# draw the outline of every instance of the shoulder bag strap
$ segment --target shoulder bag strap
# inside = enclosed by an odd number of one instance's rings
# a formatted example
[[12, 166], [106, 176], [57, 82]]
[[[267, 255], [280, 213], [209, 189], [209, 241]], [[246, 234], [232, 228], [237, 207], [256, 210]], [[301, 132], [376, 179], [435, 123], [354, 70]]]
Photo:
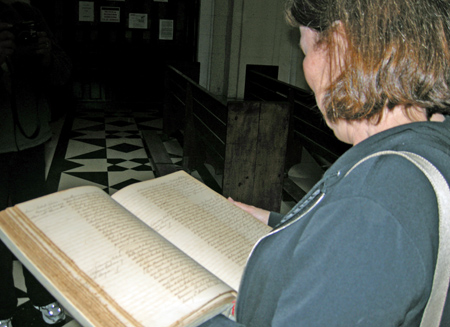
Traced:
[[422, 318], [420, 327], [439, 327], [446, 299], [450, 277], [450, 190], [446, 180], [435, 166], [422, 157], [414, 153], [403, 151], [381, 151], [364, 158], [352, 167], [346, 175], [348, 175], [356, 166], [369, 159], [376, 156], [392, 154], [401, 156], [407, 159], [417, 166], [426, 175], [433, 187], [436, 193], [439, 213], [439, 245], [436, 265], [431, 293]]

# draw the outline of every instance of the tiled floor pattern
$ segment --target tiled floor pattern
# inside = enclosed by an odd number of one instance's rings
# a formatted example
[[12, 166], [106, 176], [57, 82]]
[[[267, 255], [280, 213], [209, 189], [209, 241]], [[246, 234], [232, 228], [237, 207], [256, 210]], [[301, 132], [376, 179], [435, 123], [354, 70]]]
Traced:
[[160, 130], [162, 125], [159, 108], [145, 108], [140, 111], [125, 109], [119, 112], [106, 109], [96, 110], [79, 110], [74, 118], [69, 139], [58, 186], [58, 191], [80, 185], [96, 185], [111, 194], [127, 185], [155, 177], [149, 158], [140, 135], [139, 130], [147, 129]]

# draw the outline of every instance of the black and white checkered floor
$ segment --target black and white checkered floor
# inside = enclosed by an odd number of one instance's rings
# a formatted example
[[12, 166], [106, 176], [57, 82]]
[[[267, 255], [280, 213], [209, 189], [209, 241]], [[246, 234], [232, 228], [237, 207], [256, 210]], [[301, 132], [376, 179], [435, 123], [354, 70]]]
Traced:
[[[53, 182], [53, 189], [57, 185], [58, 190], [66, 189], [79, 185], [96, 185], [111, 194], [123, 187], [136, 182], [150, 179], [155, 177], [149, 158], [140, 135], [140, 130], [161, 130], [162, 124], [160, 108], [136, 108], [136, 104], [131, 108], [127, 108], [125, 104], [120, 110], [104, 108], [94, 110], [90, 108], [82, 108], [78, 110], [73, 118], [69, 135], [66, 134], [69, 129], [70, 122], [66, 121], [58, 146], [67, 148], [63, 158], [55, 156], [49, 172], [49, 185]], [[181, 150], [172, 146], [174, 162], [181, 160]]]

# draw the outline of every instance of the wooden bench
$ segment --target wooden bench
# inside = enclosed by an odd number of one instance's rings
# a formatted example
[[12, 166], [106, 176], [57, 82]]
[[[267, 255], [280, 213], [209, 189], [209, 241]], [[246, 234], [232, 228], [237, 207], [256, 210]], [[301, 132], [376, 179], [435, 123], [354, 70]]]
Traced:
[[[266, 67], [249, 66], [246, 72], [245, 93], [245, 100], [249, 101], [253, 100], [262, 101], [287, 101], [290, 107], [291, 115], [285, 164], [285, 172], [287, 173], [290, 168], [302, 161], [303, 148], [307, 150], [324, 171], [351, 146], [338, 140], [334, 135], [332, 131], [326, 124], [322, 116], [317, 107], [313, 94], [302, 89], [276, 79], [277, 69], [272, 66]], [[290, 178], [285, 178], [284, 189], [296, 202], [304, 195], [307, 190], [303, 190], [296, 187]]]
[[218, 174], [223, 174], [219, 192], [227, 197], [270, 210], [279, 211], [281, 204], [284, 162], [286, 155], [286, 144], [289, 122], [289, 104], [285, 102], [257, 101], [228, 101], [212, 94], [197, 83], [170, 65], [166, 73], [163, 133], [167, 135], [183, 135], [181, 142], [183, 149], [183, 168], [188, 171], [199, 169], [206, 163], [210, 163]]

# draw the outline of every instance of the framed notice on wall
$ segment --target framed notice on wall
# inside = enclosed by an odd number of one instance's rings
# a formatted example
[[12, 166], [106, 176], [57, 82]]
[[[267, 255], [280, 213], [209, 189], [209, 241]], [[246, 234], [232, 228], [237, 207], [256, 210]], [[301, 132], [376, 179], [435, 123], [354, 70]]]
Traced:
[[161, 19], [159, 25], [159, 39], [162, 40], [173, 40], [173, 27], [174, 25], [173, 20], [169, 20]]
[[120, 21], [120, 7], [110, 7], [102, 6], [100, 11], [101, 11], [100, 21], [103, 22], [110, 22], [119, 23]]
[[79, 4], [79, 21], [82, 22], [94, 22], [94, 2], [88, 1], [80, 1]]
[[148, 14], [136, 13], [129, 13], [129, 28], [142, 29], [147, 29], [148, 27]]

